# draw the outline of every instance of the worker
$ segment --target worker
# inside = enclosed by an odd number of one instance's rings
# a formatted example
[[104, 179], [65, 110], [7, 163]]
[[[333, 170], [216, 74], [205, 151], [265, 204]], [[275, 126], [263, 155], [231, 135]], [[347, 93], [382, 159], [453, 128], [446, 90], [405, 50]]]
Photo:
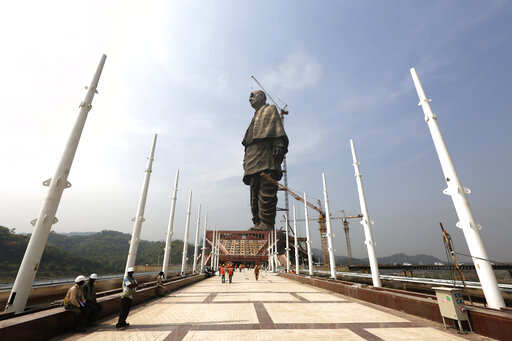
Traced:
[[64, 306], [65, 310], [73, 312], [74, 318], [74, 329], [78, 331], [83, 331], [85, 330], [84, 326], [88, 316], [88, 311], [85, 305], [85, 300], [83, 294], [82, 288], [86, 280], [85, 276], [80, 275], [75, 278], [74, 282], [75, 284], [70, 288], [68, 290], [64, 299]]
[[226, 270], [224, 265], [223, 263], [220, 267], [220, 271], [221, 279], [222, 283], [225, 283], [225, 270]]
[[160, 271], [156, 277], [155, 279], [156, 281], [156, 292], [157, 296], [164, 296], [164, 292], [163, 279], [164, 272], [162, 271]]
[[232, 265], [230, 265], [232, 264], [228, 265], [228, 273], [229, 283], [232, 283], [232, 279], [234, 270]]
[[122, 288], [123, 290], [121, 296], [120, 310], [118, 322], [116, 325], [116, 328], [125, 328], [129, 326], [129, 323], [126, 322], [126, 319], [129, 313], [131, 304], [135, 294], [137, 286], [137, 282], [133, 276], [134, 272], [134, 268], [130, 266], [127, 270], [127, 276], [123, 278]]
[[259, 267], [257, 263], [254, 268], [254, 273], [256, 281], [258, 280], [259, 274]]
[[88, 322], [91, 324], [95, 324], [99, 313], [102, 309], [101, 305], [97, 302], [95, 281], [97, 280], [98, 274], [94, 273], [89, 276], [88, 281], [84, 284], [82, 289], [83, 295], [85, 299], [85, 305], [88, 310]]

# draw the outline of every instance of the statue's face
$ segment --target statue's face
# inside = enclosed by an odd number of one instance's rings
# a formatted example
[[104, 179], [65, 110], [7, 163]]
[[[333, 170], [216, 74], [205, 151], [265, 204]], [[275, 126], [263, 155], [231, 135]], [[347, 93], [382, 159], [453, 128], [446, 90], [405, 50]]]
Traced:
[[249, 100], [250, 103], [253, 108], [257, 109], [263, 105], [264, 103], [265, 105], [265, 97], [263, 92], [261, 91], [255, 91], [251, 92]]

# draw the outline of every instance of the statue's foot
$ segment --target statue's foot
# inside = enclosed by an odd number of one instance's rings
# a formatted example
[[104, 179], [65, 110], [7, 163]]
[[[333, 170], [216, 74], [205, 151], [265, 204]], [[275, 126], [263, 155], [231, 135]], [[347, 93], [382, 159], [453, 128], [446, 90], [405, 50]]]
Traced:
[[265, 228], [258, 224], [254, 225], [251, 229], [250, 227], [250, 230], [261, 231], [267, 230]]
[[271, 231], [275, 228], [272, 226], [267, 225], [264, 223], [260, 223], [251, 228], [250, 230], [267, 231]]

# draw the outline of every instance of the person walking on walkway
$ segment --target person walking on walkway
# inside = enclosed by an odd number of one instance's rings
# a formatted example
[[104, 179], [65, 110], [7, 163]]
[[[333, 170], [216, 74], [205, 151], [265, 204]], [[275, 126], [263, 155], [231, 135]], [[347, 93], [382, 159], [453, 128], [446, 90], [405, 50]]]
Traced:
[[221, 265], [220, 268], [220, 272], [222, 283], [225, 283], [225, 270], [226, 270], [224, 265]]
[[234, 270], [232, 265], [229, 265], [228, 268], [228, 273], [229, 283], [232, 283], [232, 279]]
[[68, 290], [64, 299], [64, 306], [65, 310], [73, 312], [74, 318], [74, 329], [78, 331], [84, 331], [85, 329], [84, 325], [88, 315], [88, 311], [86, 307], [83, 293], [82, 288], [86, 280], [85, 276], [80, 275], [75, 278], [75, 284], [70, 288]]
[[99, 313], [102, 309], [101, 305], [97, 302], [95, 281], [97, 280], [98, 275], [94, 273], [89, 276], [88, 281], [84, 284], [82, 289], [85, 300], [85, 307], [89, 310], [88, 321], [91, 324], [95, 324]]
[[257, 263], [254, 268], [254, 273], [256, 281], [258, 280], [259, 274], [259, 267]]
[[116, 328], [125, 328], [129, 326], [129, 323], [126, 322], [126, 319], [129, 313], [131, 304], [135, 294], [137, 286], [137, 282], [133, 276], [134, 272], [134, 268], [130, 266], [127, 270], [127, 276], [123, 279], [121, 299], [120, 309], [118, 323], [116, 324]]

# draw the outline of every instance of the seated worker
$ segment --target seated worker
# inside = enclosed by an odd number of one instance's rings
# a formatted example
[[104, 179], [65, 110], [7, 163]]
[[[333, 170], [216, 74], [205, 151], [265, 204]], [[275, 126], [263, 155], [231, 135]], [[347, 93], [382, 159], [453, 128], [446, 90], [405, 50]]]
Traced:
[[164, 271], [160, 271], [157, 275], [155, 279], [156, 281], [156, 292], [157, 296], [163, 296], [165, 295], [164, 291], [163, 280]]
[[97, 302], [95, 281], [97, 280], [98, 275], [94, 273], [89, 276], [88, 281], [84, 284], [82, 289], [85, 300], [85, 305], [89, 312], [88, 319], [89, 324], [95, 324], [99, 313], [102, 309], [101, 305]]
[[78, 331], [84, 331], [85, 329], [84, 325], [87, 319], [88, 312], [85, 304], [85, 300], [83, 295], [82, 288], [86, 280], [85, 276], [80, 275], [75, 278], [75, 284], [70, 288], [68, 290], [64, 299], [64, 306], [65, 310], [70, 311], [74, 314], [74, 329]]

